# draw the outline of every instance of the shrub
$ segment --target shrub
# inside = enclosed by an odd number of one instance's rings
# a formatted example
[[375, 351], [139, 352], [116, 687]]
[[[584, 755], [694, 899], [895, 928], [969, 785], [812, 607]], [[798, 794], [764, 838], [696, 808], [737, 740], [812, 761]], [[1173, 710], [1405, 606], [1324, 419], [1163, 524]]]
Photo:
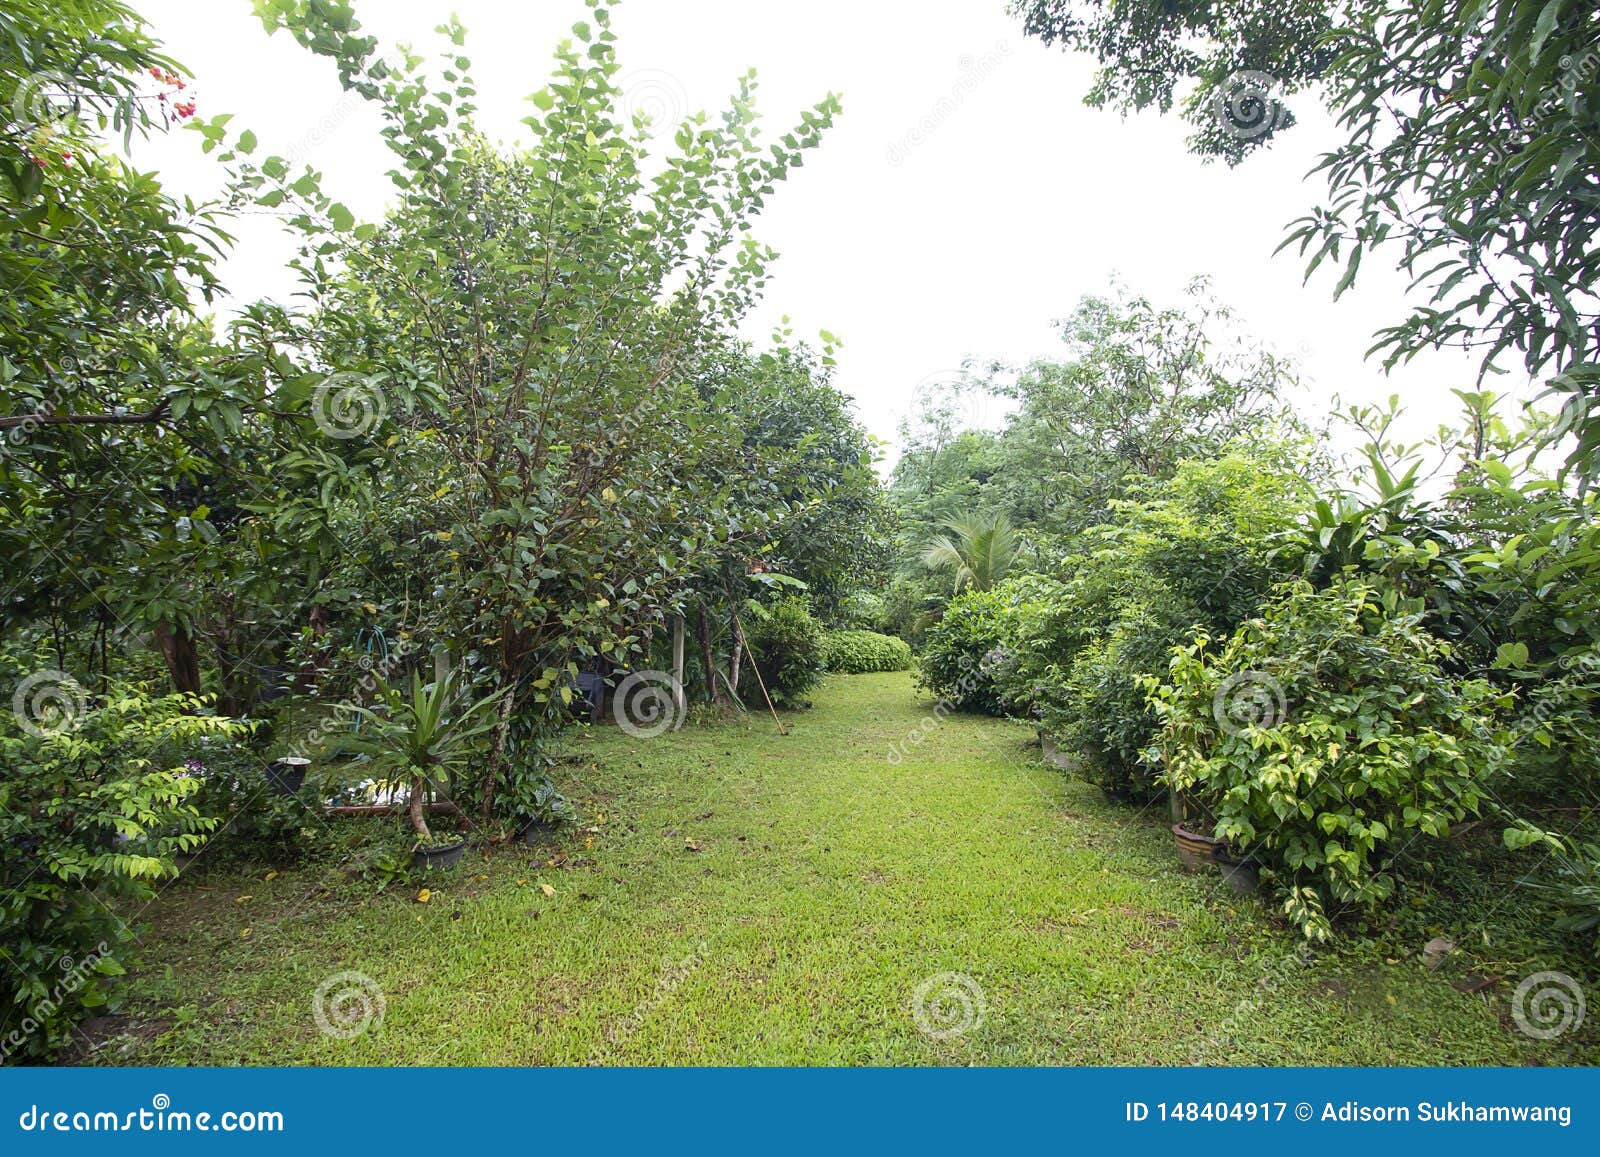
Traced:
[[910, 646], [902, 639], [865, 630], [846, 630], [827, 633], [822, 640], [822, 662], [829, 671], [846, 674], [905, 671], [910, 667], [912, 658]]
[[219, 737], [204, 740], [194, 754], [190, 769], [200, 777], [203, 786], [193, 799], [200, 812], [218, 821], [218, 828], [207, 842], [205, 861], [208, 867], [218, 860], [292, 862], [300, 859], [309, 848], [325, 837], [325, 826], [311, 811], [320, 804], [310, 783], [294, 794], [281, 794], [269, 781], [267, 772], [270, 761], [243, 743]]
[[808, 706], [806, 696], [819, 682], [823, 673], [822, 651], [823, 633], [803, 597], [789, 597], [778, 600], [763, 609], [751, 624], [748, 635], [753, 660], [775, 705], [789, 707]]
[[1212, 834], [1247, 852], [1269, 869], [1281, 892], [1284, 912], [1309, 938], [1325, 939], [1340, 908], [1377, 909], [1394, 891], [1390, 852], [1418, 836], [1445, 838], [1454, 824], [1479, 811], [1486, 789], [1508, 757], [1496, 715], [1507, 702], [1486, 680], [1454, 678], [1443, 669], [1452, 648], [1423, 629], [1415, 605], [1381, 595], [1371, 581], [1347, 576], [1321, 592], [1302, 580], [1284, 585], [1260, 618], [1249, 621], [1216, 651], [1205, 635], [1173, 656], [1167, 681], [1146, 680], [1163, 724], [1155, 750], [1168, 782], [1208, 816]]
[[957, 709], [994, 715], [1006, 714], [1006, 699], [996, 679], [1004, 676], [1007, 651], [1005, 646], [1016, 611], [1012, 603], [1013, 589], [1009, 583], [990, 590], [969, 592], [951, 601], [939, 623], [928, 631], [916, 667], [918, 685]]
[[871, 591], [855, 591], [842, 599], [831, 624], [839, 630], [872, 630], [885, 614], [886, 606], [884, 595]]
[[1578, 934], [1588, 940], [1591, 951], [1600, 959], [1600, 844], [1581, 843], [1568, 850], [1558, 850], [1554, 856], [1559, 870], [1554, 884], [1540, 885], [1553, 891], [1557, 902], [1567, 913], [1557, 920], [1558, 928]]
[[1173, 617], [1142, 608], [1129, 608], [1107, 638], [1094, 640], [1079, 653], [1072, 667], [1064, 696], [1041, 707], [1041, 721], [1059, 742], [1081, 755], [1086, 778], [1109, 790], [1126, 792], [1146, 800], [1158, 792], [1155, 776], [1143, 754], [1159, 728], [1159, 719], [1149, 706], [1140, 675], [1164, 670], [1172, 647], [1188, 638], [1192, 628]]
[[1042, 727], [1081, 759], [1086, 777], [1108, 789], [1148, 796], [1156, 784], [1141, 755], [1160, 725], [1139, 679], [1165, 672], [1171, 647], [1186, 642], [1197, 628], [1225, 636], [1254, 611], [1273, 583], [1286, 577], [1287, 560], [1275, 557], [1272, 536], [1289, 527], [1305, 485], [1277, 454], [1264, 450], [1180, 464], [1173, 478], [1147, 481], [1134, 489], [1135, 499], [1115, 503], [1115, 522], [1086, 530], [1054, 569], [1057, 574], [1022, 577], [1006, 583], [1013, 609], [1005, 643], [1006, 660], [996, 668], [1001, 698], [1019, 709], [1026, 703]]
[[10, 712], [0, 716], [0, 840], [9, 851], [0, 864], [0, 940], [6, 947], [7, 967], [0, 969], [0, 1048], [5, 1057], [46, 1055], [65, 1044], [76, 1021], [110, 1003], [107, 980], [126, 971], [133, 933], [110, 907], [120, 900], [146, 901], [155, 895], [154, 883], [177, 875], [176, 855], [195, 850], [215, 823], [192, 802], [202, 782], [181, 757], [182, 750], [198, 751], [203, 739], [242, 736], [245, 724], [207, 714], [198, 698], [179, 694], [154, 699], [138, 688], [116, 687], [93, 707], [73, 689], [80, 710], [25, 725]]

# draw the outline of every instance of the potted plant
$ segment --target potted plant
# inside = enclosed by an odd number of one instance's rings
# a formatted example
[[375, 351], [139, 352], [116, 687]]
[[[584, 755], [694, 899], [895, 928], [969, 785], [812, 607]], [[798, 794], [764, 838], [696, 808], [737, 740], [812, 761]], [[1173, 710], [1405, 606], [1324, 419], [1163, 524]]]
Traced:
[[431, 832], [418, 838], [413, 848], [413, 866], [423, 871], [434, 871], [450, 869], [457, 865], [465, 852], [467, 842], [465, 836], [458, 832]]
[[1260, 879], [1258, 865], [1248, 853], [1227, 842], [1217, 842], [1213, 852], [1213, 859], [1225, 880], [1233, 890], [1243, 895], [1252, 895], [1260, 889]]
[[534, 844], [553, 833], [560, 825], [573, 819], [575, 815], [575, 808], [556, 788], [553, 782], [546, 777], [533, 791], [528, 815], [517, 834], [521, 843]]
[[297, 756], [286, 756], [273, 761], [267, 768], [266, 777], [274, 790], [281, 795], [292, 795], [298, 792], [304, 784], [307, 769], [311, 762], [309, 758]]
[[1173, 820], [1172, 827], [1180, 859], [1186, 870], [1197, 871], [1214, 862], [1220, 841], [1206, 832], [1214, 830], [1214, 823], [1202, 812], [1200, 816], [1191, 818], [1189, 814], [1191, 802], [1185, 793], [1173, 789], [1170, 793]]
[[408, 819], [418, 838], [417, 856], [420, 867], [426, 850], [434, 848], [426, 818], [428, 798], [450, 774], [467, 764], [477, 752], [479, 739], [494, 727], [495, 694], [466, 705], [458, 702], [451, 673], [447, 672], [434, 683], [426, 684], [413, 672], [408, 693], [380, 682], [378, 702], [372, 708], [346, 704], [341, 709], [360, 718], [369, 725], [361, 734], [346, 740], [346, 747], [366, 757], [380, 780], [409, 781]]

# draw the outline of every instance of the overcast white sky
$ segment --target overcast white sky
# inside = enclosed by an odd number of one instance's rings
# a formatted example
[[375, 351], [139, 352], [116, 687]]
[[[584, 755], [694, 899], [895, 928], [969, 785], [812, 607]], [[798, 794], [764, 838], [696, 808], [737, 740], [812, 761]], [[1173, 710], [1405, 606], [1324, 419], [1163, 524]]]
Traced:
[[[721, 106], [746, 67], [759, 69], [761, 106], [774, 136], [829, 89], [843, 94], [844, 114], [823, 145], [772, 199], [757, 232], [782, 253], [766, 303], [749, 321], [749, 336], [761, 338], [786, 314], [802, 337], [826, 328], [843, 338], [838, 377], [870, 431], [891, 442], [921, 383], [956, 370], [968, 356], [1023, 360], [1057, 346], [1050, 323], [1117, 273], [1134, 289], [1171, 301], [1191, 275], [1206, 272], [1255, 333], [1282, 352], [1298, 354], [1311, 385], [1307, 405], [1403, 395], [1418, 429], [1448, 417], [1450, 387], [1472, 388], [1476, 367], [1455, 352], [1423, 358], [1388, 377], [1362, 356], [1375, 329], [1403, 317], [1404, 281], [1369, 261], [1355, 290], [1334, 304], [1329, 276], [1302, 287], [1299, 261], [1272, 253], [1287, 223], [1315, 203], [1321, 186], [1302, 178], [1332, 135], [1314, 107], [1295, 105], [1303, 124], [1238, 169], [1201, 164], [1184, 150], [1182, 122], [1152, 114], [1128, 120], [1083, 106], [1091, 63], [1025, 38], [1001, 0], [812, 0], [806, 4], [719, 0], [632, 0], [617, 7], [614, 20], [629, 98], [672, 113]], [[325, 172], [325, 187], [367, 220], [380, 216], [390, 187], [375, 116], [341, 93], [331, 67], [281, 36], [268, 39], [245, 0], [135, 0], [173, 56], [192, 70], [202, 117], [228, 111], [259, 135], [261, 153], [293, 154]], [[454, 10], [468, 27], [483, 129], [504, 140], [518, 140], [525, 97], [548, 79], [550, 49], [585, 12], [579, 0], [365, 1], [356, 8], [368, 32], [430, 50], [434, 25]], [[293, 250], [259, 220], [247, 227], [227, 275], [234, 296], [287, 298], [295, 289], [282, 264]], [[198, 153], [197, 134], [181, 133], [140, 155], [178, 193], [215, 187], [214, 165]], [[1496, 388], [1526, 395], [1527, 382], [1504, 378]]]

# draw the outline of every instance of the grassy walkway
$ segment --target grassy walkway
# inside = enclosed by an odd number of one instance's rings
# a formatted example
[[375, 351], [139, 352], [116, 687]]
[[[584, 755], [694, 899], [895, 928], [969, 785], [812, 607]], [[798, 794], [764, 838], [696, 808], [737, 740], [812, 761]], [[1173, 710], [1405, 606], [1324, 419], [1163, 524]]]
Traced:
[[[562, 866], [519, 849], [474, 859], [421, 905], [400, 886], [375, 896], [327, 886], [327, 868], [180, 882], [151, 909], [153, 966], [141, 977], [143, 1030], [97, 1054], [120, 1063], [507, 1064], [735, 1064], [1558, 1063], [1577, 1059], [1575, 1042], [1533, 1042], [1510, 1028], [1504, 999], [1465, 995], [1412, 959], [1387, 965], [1381, 957], [1299, 963], [1292, 938], [1213, 879], [1182, 876], [1160, 818], [1116, 809], [1042, 764], [1025, 728], [994, 721], [951, 717], [896, 765], [886, 757], [927, 715], [904, 674], [833, 679], [784, 737], [760, 716], [638, 742], [609, 728], [579, 742], [587, 761], [572, 779], [591, 831], [561, 838]], [[341, 969], [371, 976], [387, 1007], [381, 1026], [346, 1041], [318, 1031], [312, 993]]]

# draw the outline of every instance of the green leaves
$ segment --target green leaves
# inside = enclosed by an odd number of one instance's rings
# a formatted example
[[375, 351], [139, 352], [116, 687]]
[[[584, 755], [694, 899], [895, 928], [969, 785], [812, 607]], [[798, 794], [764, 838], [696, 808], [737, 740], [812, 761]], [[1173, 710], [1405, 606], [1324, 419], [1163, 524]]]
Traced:
[[[1310, 937], [1325, 937], [1330, 930], [1329, 915], [1347, 907], [1376, 908], [1393, 890], [1384, 848], [1415, 833], [1438, 839], [1449, 836], [1452, 824], [1477, 813], [1491, 784], [1502, 784], [1509, 755], [1499, 726], [1503, 700], [1487, 681], [1447, 674], [1448, 649], [1407, 616], [1374, 616], [1370, 581], [1351, 577], [1320, 590], [1300, 581], [1280, 588], [1275, 599], [1214, 652], [1203, 639], [1174, 653], [1167, 679], [1148, 683], [1164, 724], [1156, 743], [1168, 781], [1226, 830], [1258, 833], [1247, 850], [1265, 864], [1279, 866], [1291, 895], [1286, 909]], [[1282, 694], [1262, 722], [1242, 729], [1230, 724], [1229, 703], [1245, 689], [1269, 682]], [[1308, 841], [1318, 841], [1319, 855], [1308, 854]]]

